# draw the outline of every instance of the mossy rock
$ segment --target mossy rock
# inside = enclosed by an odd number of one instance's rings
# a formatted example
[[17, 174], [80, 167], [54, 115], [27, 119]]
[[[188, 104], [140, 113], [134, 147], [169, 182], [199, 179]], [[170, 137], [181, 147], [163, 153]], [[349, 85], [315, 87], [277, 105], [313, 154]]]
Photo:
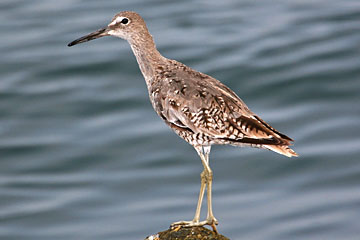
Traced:
[[171, 229], [171, 228], [165, 231], [160, 232], [157, 234], [148, 237], [144, 240], [229, 240], [229, 239], [204, 227], [196, 227], [186, 228], [182, 227], [184, 228]]

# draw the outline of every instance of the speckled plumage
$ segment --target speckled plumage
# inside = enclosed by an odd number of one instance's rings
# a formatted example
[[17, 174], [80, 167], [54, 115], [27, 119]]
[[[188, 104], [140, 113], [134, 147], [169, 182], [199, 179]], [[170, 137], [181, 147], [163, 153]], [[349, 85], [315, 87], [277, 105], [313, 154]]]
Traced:
[[[293, 140], [273, 128], [259, 117], [249, 110], [245, 103], [229, 88], [217, 80], [203, 73], [196, 71], [181, 63], [164, 57], [159, 53], [143, 19], [135, 12], [125, 11], [117, 14], [108, 26], [78, 39], [68, 44], [71, 46], [105, 36], [114, 36], [122, 38], [129, 42], [146, 82], [148, 89], [150, 100], [156, 112], [165, 122], [171, 128], [182, 138], [194, 147], [201, 159], [204, 169], [201, 175], [201, 185], [198, 203], [194, 219], [190, 221], [182, 221], [174, 223], [173, 226], [183, 226], [187, 227], [200, 226], [207, 224], [212, 226], [215, 232], [217, 221], [213, 214], [211, 197], [212, 181], [212, 171], [209, 164], [209, 155], [212, 144], [228, 144], [236, 146], [248, 146], [268, 149], [289, 157], [298, 156], [289, 146]], [[208, 213], [205, 221], [200, 221], [200, 211], [205, 189], [207, 189]]]
[[194, 70], [187, 66], [174, 60], [166, 60], [162, 64], [157, 66], [154, 75], [149, 87], [149, 96], [154, 108], [160, 117], [181, 137], [192, 145], [230, 144], [237, 146], [248, 145], [253, 147], [266, 148], [266, 145], [270, 145], [277, 150], [286, 155], [296, 155], [293, 151], [287, 147], [292, 140], [288, 137], [278, 132], [249, 110], [245, 103], [230, 89], [220, 82], [212, 77]]

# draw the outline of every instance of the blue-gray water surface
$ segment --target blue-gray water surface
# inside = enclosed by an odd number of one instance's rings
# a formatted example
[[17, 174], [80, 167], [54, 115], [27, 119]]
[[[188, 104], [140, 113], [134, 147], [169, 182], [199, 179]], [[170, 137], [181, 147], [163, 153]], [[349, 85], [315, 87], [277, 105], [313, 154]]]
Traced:
[[231, 239], [273, 240], [304, 239], [360, 239], [360, 2], [356, 0], [341, 1], [335, 0], [239, 0], [202, 0], [188, 1], [142, 0], [106, 1], [86, 0], [1, 0], [0, 8], [0, 239], [14, 240], [62, 239], [66, 240], [113, 239], [137, 240], [167, 228], [172, 221], [192, 219], [195, 209], [200, 183], [201, 162], [193, 148], [171, 131], [154, 112], [148, 98], [146, 86], [130, 48], [125, 41], [109, 37], [68, 48], [67, 42], [106, 25], [117, 12], [124, 10], [135, 10], [144, 17], [161, 53], [217, 78], [234, 90], [252, 110], [277, 129], [295, 139], [294, 149], [300, 154], [300, 158], [290, 159], [267, 150], [214, 146], [209, 160], [214, 171], [213, 200], [214, 213], [219, 221], [218, 231]]

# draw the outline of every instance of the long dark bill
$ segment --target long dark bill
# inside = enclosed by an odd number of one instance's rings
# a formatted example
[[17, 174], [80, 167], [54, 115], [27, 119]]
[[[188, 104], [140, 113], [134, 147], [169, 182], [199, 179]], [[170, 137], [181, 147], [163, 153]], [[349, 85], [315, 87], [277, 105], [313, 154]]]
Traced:
[[74, 46], [74, 45], [82, 43], [93, 40], [98, 38], [103, 37], [108, 35], [108, 29], [106, 28], [102, 28], [87, 35], [77, 39], [73, 41], [68, 44], [68, 47]]

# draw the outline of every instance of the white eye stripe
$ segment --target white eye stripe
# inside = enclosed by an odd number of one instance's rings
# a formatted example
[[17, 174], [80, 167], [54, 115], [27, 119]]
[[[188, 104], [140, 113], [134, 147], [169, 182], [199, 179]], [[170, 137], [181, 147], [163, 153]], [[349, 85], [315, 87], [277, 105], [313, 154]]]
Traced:
[[[119, 17], [121, 16], [118, 17], [111, 22], [108, 26], [112, 26], [119, 23], [124, 19], [127, 17]], [[128, 22], [126, 23], [127, 25], [130, 21], [129, 19]]]

